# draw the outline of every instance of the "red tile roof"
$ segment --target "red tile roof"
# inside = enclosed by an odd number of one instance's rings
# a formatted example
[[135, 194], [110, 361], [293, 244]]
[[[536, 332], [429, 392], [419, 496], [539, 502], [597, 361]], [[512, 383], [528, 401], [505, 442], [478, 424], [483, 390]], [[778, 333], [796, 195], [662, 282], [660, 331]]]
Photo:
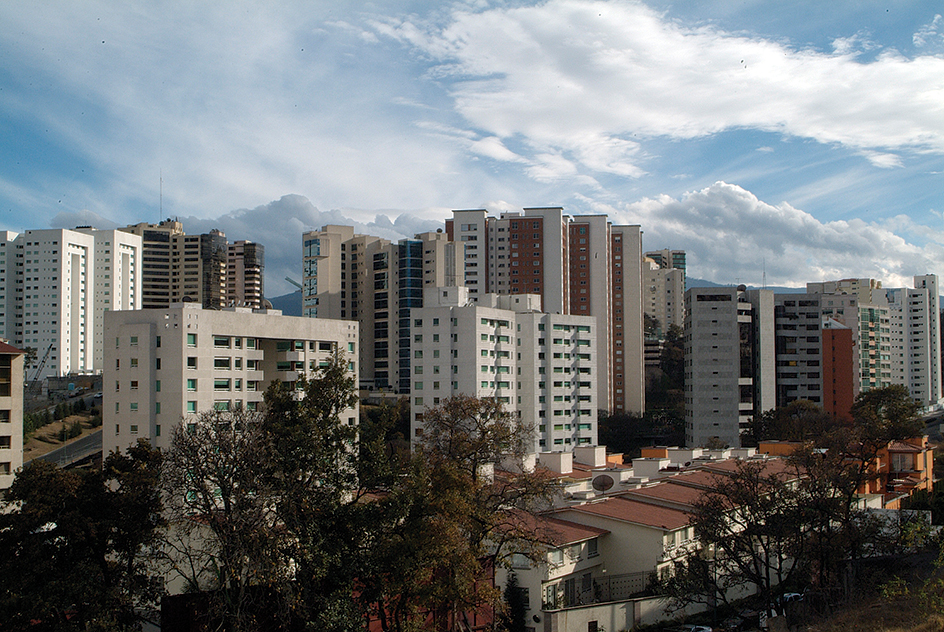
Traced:
[[669, 479], [656, 485], [634, 489], [620, 494], [620, 496], [625, 498], [640, 497], [647, 499], [658, 501], [665, 501], [682, 505], [691, 506], [702, 496], [703, 490], [693, 487], [671, 484]]
[[891, 441], [887, 448], [889, 452], [902, 452], [919, 453], [923, 452], [923, 449], [914, 445], [901, 441]]
[[508, 511], [510, 519], [509, 526], [522, 527], [536, 534], [539, 540], [551, 546], [558, 547], [591, 539], [609, 533], [608, 530], [575, 523], [546, 514], [536, 515], [520, 510]]
[[573, 511], [606, 517], [621, 521], [668, 530], [673, 530], [681, 528], [689, 524], [689, 515], [681, 510], [664, 507], [622, 497], [610, 497], [600, 501], [568, 507], [562, 511]]
[[15, 354], [17, 355], [26, 353], [24, 351], [19, 349], [4, 342], [0, 341], [0, 353], [5, 354]]

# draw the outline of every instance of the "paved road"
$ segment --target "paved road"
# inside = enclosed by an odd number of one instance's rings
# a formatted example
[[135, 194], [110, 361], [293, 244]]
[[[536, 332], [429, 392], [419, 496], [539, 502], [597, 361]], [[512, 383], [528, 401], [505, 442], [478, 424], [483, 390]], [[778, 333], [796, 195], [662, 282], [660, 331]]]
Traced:
[[97, 452], [102, 453], [102, 430], [99, 429], [95, 431], [59, 448], [36, 458], [64, 467], [83, 459]]

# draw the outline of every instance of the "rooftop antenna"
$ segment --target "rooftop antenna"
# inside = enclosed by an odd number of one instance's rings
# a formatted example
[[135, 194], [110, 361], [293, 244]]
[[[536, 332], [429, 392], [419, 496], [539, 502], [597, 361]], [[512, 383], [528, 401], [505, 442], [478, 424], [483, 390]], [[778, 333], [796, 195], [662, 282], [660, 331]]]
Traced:
[[764, 256], [763, 261], [763, 289], [767, 289], [766, 280], [766, 259]]
[[159, 197], [159, 220], [161, 221], [163, 220], [162, 205], [162, 188], [163, 182], [162, 173], [162, 169], [159, 169], [159, 175], [160, 186], [159, 188], [160, 192]]

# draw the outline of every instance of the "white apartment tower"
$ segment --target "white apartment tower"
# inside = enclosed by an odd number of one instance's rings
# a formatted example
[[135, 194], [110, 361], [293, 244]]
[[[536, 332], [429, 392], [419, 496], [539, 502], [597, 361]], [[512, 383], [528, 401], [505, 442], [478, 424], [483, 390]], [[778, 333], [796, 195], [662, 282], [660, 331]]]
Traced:
[[886, 293], [880, 281], [866, 278], [811, 283], [807, 283], [807, 294], [822, 294], [823, 315], [833, 319], [853, 329], [853, 340], [858, 349], [857, 368], [859, 378], [856, 393], [884, 387], [893, 383], [889, 308]]
[[914, 276], [914, 289], [905, 288], [887, 290], [889, 313], [891, 370], [891, 383], [906, 385], [913, 398], [924, 406], [934, 405], [941, 400], [940, 302], [937, 275], [932, 275]]
[[656, 319], [660, 324], [659, 339], [664, 338], [665, 333], [672, 325], [684, 327], [685, 258], [685, 252], [664, 250], [645, 253], [643, 261], [643, 295], [644, 313]]
[[102, 352], [103, 315], [108, 311], [141, 309], [141, 287], [142, 244], [140, 238], [120, 231], [79, 228], [75, 230], [52, 229], [32, 230], [19, 234], [7, 232], [0, 234], [0, 306], [0, 335], [20, 348], [33, 347], [40, 360], [46, 357], [42, 377], [95, 372], [101, 370]]
[[[167, 449], [173, 427], [207, 410], [260, 409], [265, 390], [274, 379], [293, 384], [303, 375], [312, 376], [339, 349], [349, 360], [349, 370], [357, 377], [357, 322], [286, 317], [277, 310], [258, 310], [242, 307], [208, 310], [195, 303], [180, 303], [169, 308], [123, 312], [109, 312], [106, 316], [105, 369], [103, 373], [103, 451], [121, 450], [141, 439], [149, 439], [153, 446]], [[343, 422], [357, 424], [358, 406], [342, 413]]]
[[370, 390], [396, 390], [405, 394], [410, 391], [410, 357], [411, 337], [410, 310], [422, 306], [424, 287], [454, 286], [461, 275], [462, 260], [456, 257], [456, 246], [443, 232], [427, 232], [395, 243], [375, 236], [355, 234], [352, 227], [329, 225], [317, 231], [306, 232], [303, 236], [303, 316], [355, 320], [360, 324], [361, 339], [360, 360], [361, 389]]
[[560, 207], [542, 208], [526, 208], [521, 212], [505, 212], [495, 219], [482, 209], [453, 211], [453, 219], [446, 219], [446, 232], [458, 245], [457, 256], [464, 260], [463, 285], [468, 286], [471, 299], [486, 293], [509, 295], [534, 294], [541, 296], [541, 309], [548, 313], [596, 316], [600, 324], [600, 371], [610, 379], [598, 382], [600, 407], [608, 410], [642, 412], [645, 407], [643, 330], [641, 230], [639, 226], [613, 226], [605, 215], [567, 216]]
[[685, 380], [686, 444], [690, 447], [704, 446], [713, 439], [735, 447], [740, 446], [740, 435], [752, 417], [776, 406], [774, 295], [770, 290], [748, 290], [743, 286], [714, 288], [692, 288], [686, 292], [685, 345]]
[[481, 294], [476, 301], [470, 300], [470, 289], [462, 287], [439, 287], [424, 290], [424, 307], [412, 310], [413, 328], [411, 402], [411, 421], [414, 440], [423, 433], [423, 416], [425, 409], [437, 406], [443, 399], [460, 394], [478, 397], [497, 398], [511, 412], [517, 412], [525, 426], [534, 428], [533, 453], [553, 451], [571, 451], [577, 446], [597, 444], [598, 376], [598, 323], [594, 317], [544, 313], [540, 309], [540, 296]]

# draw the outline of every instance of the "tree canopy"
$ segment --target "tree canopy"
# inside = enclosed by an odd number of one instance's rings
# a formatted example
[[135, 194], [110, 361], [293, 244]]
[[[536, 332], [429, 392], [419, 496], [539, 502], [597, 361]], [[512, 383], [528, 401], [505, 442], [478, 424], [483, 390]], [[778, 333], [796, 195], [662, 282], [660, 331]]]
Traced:
[[157, 485], [161, 455], [142, 442], [122, 454], [109, 454], [101, 471], [58, 469], [55, 465], [35, 459], [19, 472], [5, 499], [13, 504], [13, 510], [0, 516], [0, 617], [6, 630], [140, 630], [142, 621], [154, 614], [160, 592], [160, 580], [150, 575], [147, 561], [151, 557], [164, 524]]

